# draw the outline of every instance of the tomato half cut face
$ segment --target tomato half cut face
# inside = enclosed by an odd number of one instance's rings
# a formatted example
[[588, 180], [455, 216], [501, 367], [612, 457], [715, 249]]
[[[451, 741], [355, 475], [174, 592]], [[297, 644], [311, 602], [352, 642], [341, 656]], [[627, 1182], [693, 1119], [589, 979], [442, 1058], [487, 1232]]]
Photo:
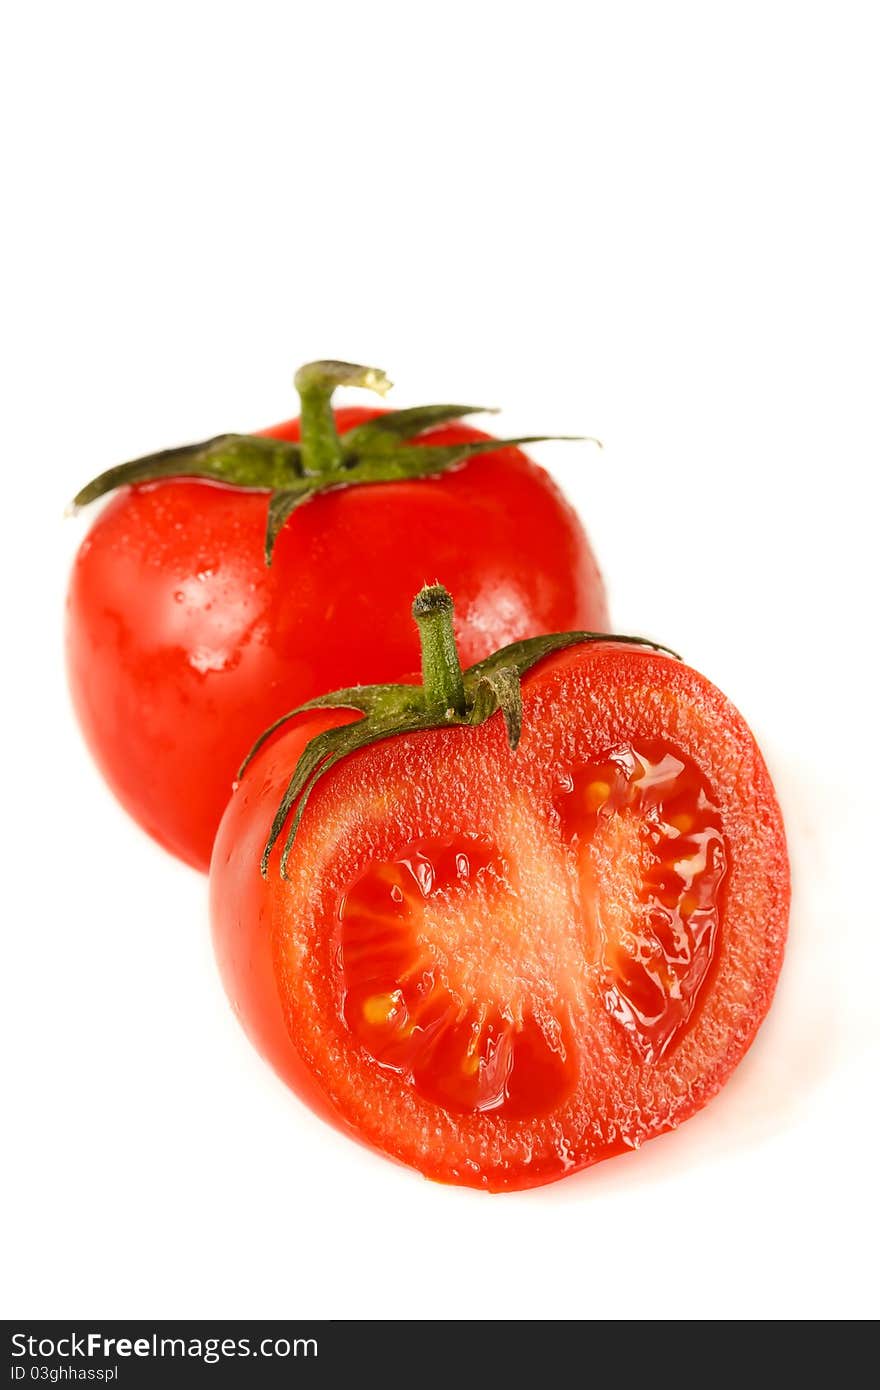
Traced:
[[311, 727], [293, 728], [259, 754], [230, 805], [219, 834], [212, 873], [215, 936], [227, 986], [251, 1034], [291, 1084], [368, 1142], [437, 1179], [500, 1190], [542, 1184], [642, 1142], [680, 1123], [714, 1094], [746, 1050], [770, 1001], [782, 957], [789, 893], [782, 823], [766, 769], [743, 719], [704, 677], [656, 653], [601, 644], [564, 652], [542, 663], [523, 680], [523, 738], [513, 754], [498, 716], [478, 728], [450, 728], [396, 737], [348, 757], [319, 783], [301, 823], [286, 882], [274, 868], [261, 880], [254, 853]]

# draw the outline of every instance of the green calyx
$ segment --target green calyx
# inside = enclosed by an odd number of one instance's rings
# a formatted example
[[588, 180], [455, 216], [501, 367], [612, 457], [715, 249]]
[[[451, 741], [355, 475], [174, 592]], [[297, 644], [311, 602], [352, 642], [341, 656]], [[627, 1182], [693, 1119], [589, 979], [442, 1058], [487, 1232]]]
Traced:
[[269, 858], [290, 817], [281, 860], [281, 876], [287, 878], [287, 868], [296, 833], [311, 794], [321, 777], [346, 756], [370, 745], [402, 734], [442, 728], [480, 725], [500, 710], [511, 749], [517, 748], [522, 732], [521, 678], [543, 658], [573, 645], [598, 642], [613, 642], [646, 647], [678, 657], [671, 649], [641, 637], [580, 631], [542, 636], [515, 642], [462, 672], [452, 628], [453, 601], [447, 590], [439, 584], [423, 588], [414, 601], [412, 612], [420, 632], [423, 685], [390, 684], [342, 689], [307, 702], [276, 721], [257, 741], [239, 772], [239, 777], [269, 737], [294, 716], [309, 710], [342, 708], [360, 711], [364, 718], [317, 734], [306, 745], [277, 810], [261, 860], [261, 873], [267, 878]]
[[446, 446], [419, 441], [426, 431], [484, 410], [480, 407], [448, 404], [418, 407], [387, 413], [338, 433], [331, 401], [337, 387], [359, 387], [385, 394], [391, 384], [381, 370], [343, 362], [321, 361], [305, 365], [294, 376], [301, 403], [301, 442], [295, 443], [258, 435], [222, 434], [202, 443], [166, 450], [113, 467], [92, 480], [76, 495], [72, 507], [74, 512], [120, 486], [176, 477], [199, 478], [270, 493], [264, 551], [269, 564], [280, 529], [294, 510], [319, 493], [346, 487], [436, 476], [478, 455], [560, 436], [532, 436], [509, 439], [473, 440]]

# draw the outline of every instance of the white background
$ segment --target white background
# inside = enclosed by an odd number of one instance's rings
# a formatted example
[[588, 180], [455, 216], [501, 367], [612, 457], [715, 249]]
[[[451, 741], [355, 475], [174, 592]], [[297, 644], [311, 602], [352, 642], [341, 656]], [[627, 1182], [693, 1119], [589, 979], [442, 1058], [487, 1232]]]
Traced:
[[[154, 4], [17, 5], [3, 40], [4, 325], [2, 470], [4, 967], [2, 1013], [10, 1088], [4, 1161], [6, 1316], [859, 1318], [876, 1314], [878, 991], [876, 581], [878, 270], [876, 8], [869, 3], [507, 3]], [[114, 462], [168, 444], [269, 423], [292, 411], [291, 371], [318, 355], [377, 363], [398, 383], [393, 405], [465, 397], [503, 406], [502, 428], [598, 434], [606, 447], [548, 445], [536, 451], [578, 504], [606, 572], [615, 623], [668, 641], [727, 691], [754, 725], [776, 778], [789, 829], [796, 888], [789, 951], [775, 1005], [757, 1043], [721, 1097], [676, 1134], [539, 1193], [499, 1197], [438, 1187], [363, 1151], [307, 1114], [253, 1054], [227, 1008], [211, 962], [203, 879], [157, 850], [119, 811], [89, 762], [68, 709], [59, 649], [65, 575], [89, 518], [61, 524], [63, 504], [85, 479]]]

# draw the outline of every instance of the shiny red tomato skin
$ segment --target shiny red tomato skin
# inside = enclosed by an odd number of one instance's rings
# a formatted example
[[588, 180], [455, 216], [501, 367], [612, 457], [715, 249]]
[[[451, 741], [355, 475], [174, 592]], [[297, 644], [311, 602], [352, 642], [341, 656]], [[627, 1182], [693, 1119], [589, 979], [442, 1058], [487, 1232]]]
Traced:
[[[262, 772], [256, 782], [245, 772], [245, 786], [234, 794], [236, 815], [222, 818], [228, 832], [221, 848], [216, 843], [210, 880], [214, 947], [221, 977], [236, 1016], [255, 1047], [276, 1072], [321, 1118], [346, 1129], [292, 1043], [275, 966], [275, 934], [270, 920], [272, 899], [258, 870], [266, 839], [266, 832], [291, 771], [309, 739], [329, 728], [350, 722], [356, 716], [350, 711], [319, 711], [299, 718], [265, 751], [258, 755]], [[234, 891], [229, 898], [230, 876], [234, 876]]]
[[[446, 582], [456, 593], [456, 632], [463, 664], [470, 664], [510, 641], [544, 632], [608, 627], [605, 593], [596, 563], [578, 518], [547, 474], [518, 450], [510, 448], [472, 460], [438, 478], [345, 489], [316, 497], [292, 515], [278, 539], [271, 569], [263, 561], [267, 495], [196, 480], [163, 481], [120, 490], [90, 528], [74, 562], [67, 607], [67, 663], [74, 704], [88, 745], [113, 792], [142, 827], [181, 859], [204, 871], [237, 767], [256, 737], [277, 717], [317, 694], [340, 687], [400, 679], [419, 669], [419, 640], [409, 612], [412, 595], [426, 582]], [[432, 442], [449, 443], [485, 435], [458, 424], [432, 433]], [[336, 413], [340, 431], [381, 412], [349, 408]], [[298, 438], [297, 420], [266, 430], [277, 438]]]
[[[477, 729], [450, 729], [400, 736], [353, 754], [320, 780], [299, 828], [287, 883], [279, 876], [280, 843], [272, 853], [267, 880], [260, 877], [259, 860], [275, 810], [300, 755], [312, 736], [353, 716], [342, 710], [300, 716], [262, 748], [229, 802], [216, 839], [210, 877], [212, 932], [222, 979], [237, 1016], [256, 1047], [299, 1098], [341, 1130], [442, 1182], [506, 1192], [540, 1186], [644, 1143], [685, 1121], [716, 1094], [747, 1051], [772, 1001], [785, 946], [791, 895], [783, 821], [766, 766], [745, 721], [720, 691], [693, 669], [659, 654], [608, 643], [572, 648], [542, 662], [523, 680], [524, 732], [518, 752], [509, 751], [499, 714]], [[354, 824], [352, 808], [366, 792], [371, 815], [391, 821], [427, 816], [456, 836], [491, 827], [490, 799], [505, 808], [525, 786], [537, 817], [545, 816], [530, 780], [544, 782], [547, 832], [554, 841], [559, 829], [551, 803], [556, 776], [544, 777], [547, 748], [562, 749], [563, 761], [583, 726], [600, 750], [628, 737], [662, 738], [694, 760], [711, 781], [720, 808], [729, 858], [720, 941], [696, 1007], [677, 1047], [658, 1060], [641, 1059], [600, 1009], [594, 1034], [578, 1041], [585, 1081], [556, 1124], [563, 1160], [551, 1147], [542, 1155], [538, 1123], [508, 1126], [526, 1159], [488, 1159], [487, 1118], [451, 1114], [411, 1096], [363, 1053], [341, 1024], [335, 903], [374, 852], [383, 832]], [[302, 904], [317, 905], [314, 922]]]

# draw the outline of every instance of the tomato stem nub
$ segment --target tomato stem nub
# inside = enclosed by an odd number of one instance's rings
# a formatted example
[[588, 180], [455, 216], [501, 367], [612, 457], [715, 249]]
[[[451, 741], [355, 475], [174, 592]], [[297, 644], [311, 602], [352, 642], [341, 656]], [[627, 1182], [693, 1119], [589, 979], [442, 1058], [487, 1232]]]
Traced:
[[384, 395], [392, 384], [380, 369], [337, 361], [318, 361], [304, 365], [297, 372], [293, 381], [301, 399], [301, 443], [304, 473], [319, 475], [341, 469], [344, 464], [344, 448], [337, 431], [332, 403], [333, 391], [340, 386], [362, 387]]
[[293, 380], [301, 399], [300, 441], [269, 435], [222, 434], [202, 442], [155, 453], [105, 470], [76, 494], [73, 511], [117, 488], [159, 480], [189, 477], [270, 493], [264, 543], [265, 560], [270, 565], [278, 535], [296, 510], [318, 494], [343, 488], [437, 477], [479, 455], [544, 440], [549, 436], [523, 436], [511, 439], [474, 436], [474, 432], [460, 432], [451, 443], [431, 432], [484, 408], [448, 403], [370, 414], [339, 433], [331, 399], [336, 387], [359, 387], [384, 395], [392, 384], [380, 369], [334, 360], [321, 360], [304, 365]]
[[453, 600], [448, 591], [441, 585], [425, 586], [413, 601], [412, 613], [419, 630], [421, 649], [424, 697], [428, 708], [441, 708], [461, 716], [466, 712], [465, 687], [452, 624]]

